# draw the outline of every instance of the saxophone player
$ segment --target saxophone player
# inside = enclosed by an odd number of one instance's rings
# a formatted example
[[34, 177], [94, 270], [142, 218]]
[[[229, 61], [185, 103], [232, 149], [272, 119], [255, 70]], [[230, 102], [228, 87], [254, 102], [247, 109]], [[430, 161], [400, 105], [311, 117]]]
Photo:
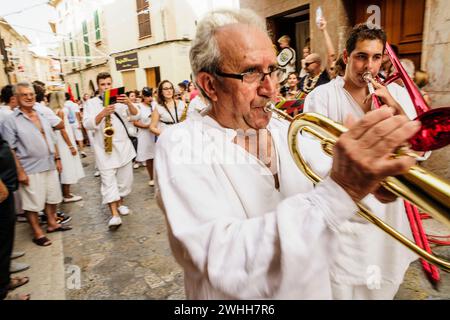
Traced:
[[[117, 229], [122, 223], [121, 215], [128, 215], [130, 211], [128, 207], [124, 205], [124, 198], [131, 192], [133, 179], [132, 159], [137, 156], [130, 139], [125, 124], [126, 119], [122, 119], [121, 115], [125, 113], [129, 114], [131, 121], [139, 120], [140, 114], [139, 109], [134, 106], [126, 95], [120, 95], [117, 99], [117, 103], [107, 106], [103, 106], [102, 97], [105, 91], [112, 88], [112, 76], [108, 73], [104, 72], [97, 75], [97, 83], [99, 90], [99, 96], [89, 100], [86, 105], [83, 123], [85, 128], [94, 132], [93, 146], [95, 151], [96, 163], [101, 175], [101, 192], [103, 200], [103, 204], [108, 204], [112, 216], [108, 223], [108, 227], [113, 230]], [[110, 123], [113, 129], [112, 144], [112, 150], [106, 150], [104, 135], [106, 120]]]

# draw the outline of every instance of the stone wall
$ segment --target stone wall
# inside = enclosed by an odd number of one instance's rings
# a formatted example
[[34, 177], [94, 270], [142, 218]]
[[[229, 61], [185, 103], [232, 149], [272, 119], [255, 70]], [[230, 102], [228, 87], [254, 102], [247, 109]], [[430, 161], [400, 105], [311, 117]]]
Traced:
[[433, 106], [450, 106], [450, 8], [447, 0], [427, 0], [424, 25], [423, 53], [422, 58], [422, 69], [428, 71], [430, 83], [426, 88], [433, 100]]
[[312, 51], [321, 55], [323, 61], [326, 61], [327, 53], [324, 39], [322, 34], [315, 22], [315, 13], [317, 8], [321, 5], [324, 16], [327, 20], [328, 24], [327, 28], [335, 47], [336, 52], [340, 52], [343, 50], [347, 33], [350, 28], [350, 23], [343, 4], [343, 0], [326, 0], [328, 1], [318, 0], [303, 1], [295, 0], [264, 0], [260, 1], [248, 0], [241, 0], [241, 7], [251, 9], [255, 11], [264, 18], [266, 18], [303, 6], [309, 4], [310, 8], [310, 34]]

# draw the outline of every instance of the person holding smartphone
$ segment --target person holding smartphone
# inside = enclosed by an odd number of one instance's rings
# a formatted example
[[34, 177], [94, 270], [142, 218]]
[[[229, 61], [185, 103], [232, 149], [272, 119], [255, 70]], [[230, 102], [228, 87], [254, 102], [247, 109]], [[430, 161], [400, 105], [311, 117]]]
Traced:
[[[123, 119], [122, 114], [128, 114], [130, 121], [140, 120], [140, 112], [125, 94], [118, 95], [114, 103], [104, 107], [103, 96], [106, 91], [112, 88], [112, 78], [109, 73], [104, 72], [97, 75], [97, 84], [99, 88], [99, 96], [89, 100], [85, 112], [83, 122], [85, 128], [94, 132], [93, 146], [95, 151], [96, 163], [101, 176], [101, 192], [103, 199], [103, 204], [108, 204], [112, 216], [108, 223], [109, 229], [117, 229], [122, 223], [120, 215], [127, 216], [130, 212], [128, 207], [124, 205], [124, 197], [131, 193], [133, 180], [133, 174], [132, 161], [136, 156], [136, 152], [129, 137], [125, 123], [129, 119]], [[104, 138], [105, 118], [111, 116], [111, 122], [114, 129], [114, 134], [112, 140], [112, 153], [105, 152]]]

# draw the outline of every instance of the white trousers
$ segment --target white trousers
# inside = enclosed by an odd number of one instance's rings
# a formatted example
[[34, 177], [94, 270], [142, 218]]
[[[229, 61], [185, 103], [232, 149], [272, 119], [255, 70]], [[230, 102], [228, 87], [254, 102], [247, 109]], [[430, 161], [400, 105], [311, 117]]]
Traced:
[[107, 204], [112, 203], [118, 201], [126, 196], [131, 193], [133, 181], [133, 169], [131, 161], [127, 164], [119, 168], [113, 169], [104, 170], [100, 170], [101, 178], [101, 192], [103, 199], [103, 204]]
[[20, 184], [19, 188], [19, 192], [22, 202], [22, 207], [24, 211], [37, 212], [43, 211], [45, 207], [45, 204], [58, 204], [62, 202], [62, 192], [57, 170], [47, 171], [28, 175], [29, 179], [29, 185], [27, 186]]

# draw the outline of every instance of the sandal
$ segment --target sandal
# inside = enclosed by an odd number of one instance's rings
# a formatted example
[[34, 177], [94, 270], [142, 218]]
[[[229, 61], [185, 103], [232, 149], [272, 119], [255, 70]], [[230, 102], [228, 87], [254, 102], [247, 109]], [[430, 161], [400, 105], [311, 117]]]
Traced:
[[29, 277], [25, 277], [27, 276], [23, 277], [19, 277], [11, 278], [8, 286], [8, 290], [11, 291], [16, 289], [28, 283], [29, 281]]
[[72, 230], [72, 227], [61, 225], [61, 226], [53, 230], [48, 230], [47, 228], [47, 233], [62, 232]]
[[40, 246], [48, 246], [52, 244], [51, 240], [44, 236], [38, 239], [34, 238], [33, 239], [32, 241], [37, 245]]

